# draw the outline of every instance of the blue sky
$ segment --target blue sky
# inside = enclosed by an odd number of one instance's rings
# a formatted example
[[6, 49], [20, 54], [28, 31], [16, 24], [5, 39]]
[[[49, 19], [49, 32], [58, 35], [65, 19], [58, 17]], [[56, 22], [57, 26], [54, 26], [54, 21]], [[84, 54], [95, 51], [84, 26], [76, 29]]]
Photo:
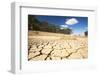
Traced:
[[88, 17], [83, 17], [69, 16], [38, 16], [40, 15], [36, 16], [37, 19], [42, 22], [43, 21], [45, 21], [52, 24], [55, 24], [61, 27], [61, 29], [66, 28], [71, 28], [73, 32], [73, 34], [78, 34], [78, 35], [83, 33], [84, 32], [88, 30], [87, 27], [88, 29]]

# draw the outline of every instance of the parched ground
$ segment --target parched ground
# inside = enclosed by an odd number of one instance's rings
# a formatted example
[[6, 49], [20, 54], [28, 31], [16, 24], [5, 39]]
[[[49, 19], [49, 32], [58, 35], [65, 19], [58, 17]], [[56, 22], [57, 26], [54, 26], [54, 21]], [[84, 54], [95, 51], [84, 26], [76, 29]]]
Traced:
[[88, 43], [87, 39], [88, 41], [87, 37], [73, 36], [63, 34], [51, 33], [46, 32], [34, 31], [29, 31], [28, 46], [28, 60], [30, 61], [45, 60], [56, 60], [71, 59], [86, 59], [88, 56]]

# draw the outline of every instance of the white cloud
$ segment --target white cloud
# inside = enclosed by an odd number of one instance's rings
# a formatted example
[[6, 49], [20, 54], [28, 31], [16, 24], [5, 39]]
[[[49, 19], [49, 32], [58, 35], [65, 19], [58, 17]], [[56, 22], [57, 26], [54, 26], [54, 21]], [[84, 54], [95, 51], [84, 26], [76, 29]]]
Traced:
[[70, 18], [72, 19], [67, 19], [65, 23], [65, 24], [69, 25], [73, 25], [78, 23], [78, 20], [75, 18]]
[[68, 26], [66, 25], [60, 25], [60, 29], [68, 28]]

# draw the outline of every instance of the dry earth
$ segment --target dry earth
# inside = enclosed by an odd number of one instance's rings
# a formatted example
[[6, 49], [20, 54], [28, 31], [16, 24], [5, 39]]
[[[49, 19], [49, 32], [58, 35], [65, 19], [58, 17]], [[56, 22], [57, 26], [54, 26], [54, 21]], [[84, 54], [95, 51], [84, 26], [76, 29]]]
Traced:
[[86, 59], [88, 56], [88, 44], [87, 37], [74, 36], [62, 34], [52, 33], [45, 32], [35, 31], [29, 31], [28, 46], [28, 59], [29, 61], [44, 60], [56, 60], [71, 59]]

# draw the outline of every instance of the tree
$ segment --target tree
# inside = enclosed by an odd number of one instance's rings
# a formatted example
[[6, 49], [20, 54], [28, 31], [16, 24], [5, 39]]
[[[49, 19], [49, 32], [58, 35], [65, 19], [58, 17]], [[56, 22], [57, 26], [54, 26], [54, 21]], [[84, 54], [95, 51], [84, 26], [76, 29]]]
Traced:
[[88, 36], [88, 31], [86, 31], [84, 32], [85, 36]]
[[28, 29], [31, 30], [39, 30], [40, 21], [37, 20], [35, 15], [28, 15]]
[[72, 33], [72, 29], [68, 28], [63, 28], [62, 30], [60, 26], [55, 24], [49, 23], [46, 21], [39, 21], [35, 15], [28, 15], [28, 28], [29, 30], [42, 31], [49, 32], [58, 33], [67, 34], [71, 34]]
[[72, 29], [68, 28], [63, 28], [65, 29], [61, 29], [61, 33], [68, 34], [72, 34]]

